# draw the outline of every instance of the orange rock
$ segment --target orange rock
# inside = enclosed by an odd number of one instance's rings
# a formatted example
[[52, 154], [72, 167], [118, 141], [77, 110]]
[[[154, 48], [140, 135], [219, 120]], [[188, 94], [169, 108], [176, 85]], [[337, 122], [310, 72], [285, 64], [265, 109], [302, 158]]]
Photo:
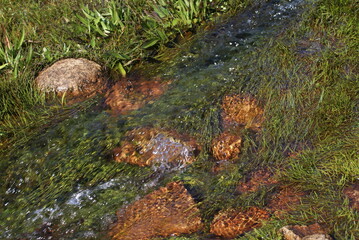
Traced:
[[270, 216], [268, 212], [264, 210], [260, 209], [256, 207], [251, 207], [245, 210], [241, 209], [231, 209], [223, 211], [216, 215], [210, 227], [210, 232], [218, 236], [226, 238], [234, 238], [241, 234], [249, 231], [262, 225], [262, 221], [268, 219]]
[[258, 190], [260, 186], [270, 185], [278, 183], [278, 180], [274, 177], [273, 173], [269, 171], [270, 170], [266, 168], [262, 168], [258, 170], [251, 173], [248, 180], [239, 184], [236, 190], [243, 193], [248, 192], [254, 192]]
[[136, 110], [144, 106], [147, 102], [156, 98], [163, 94], [168, 84], [169, 83], [162, 83], [157, 80], [130, 79], [129, 79], [123, 79], [118, 82], [107, 92], [106, 97], [105, 103], [109, 106], [114, 113], [121, 114], [125, 114], [131, 111]]
[[110, 236], [114, 239], [120, 240], [149, 239], [156, 236], [166, 237], [172, 235], [177, 235], [191, 233], [198, 231], [202, 226], [201, 219], [199, 215], [199, 210], [191, 196], [180, 182], [173, 182], [149, 194], [118, 212], [118, 223], [110, 230]]
[[224, 132], [212, 141], [212, 152], [214, 157], [218, 160], [229, 160], [238, 157], [238, 156], [241, 151], [241, 145], [242, 141], [241, 137], [225, 132]]
[[247, 128], [257, 129], [260, 128], [264, 119], [263, 114], [264, 110], [257, 105], [257, 100], [249, 96], [233, 95], [223, 97], [222, 106], [224, 112], [223, 117], [226, 126], [229, 122], [235, 122], [240, 125], [244, 126]]
[[153, 166], [162, 165], [166, 167], [169, 166], [184, 166], [195, 161], [196, 153], [199, 149], [198, 145], [196, 144], [194, 140], [186, 136], [178, 134], [174, 132], [166, 131], [153, 128], [138, 128], [127, 133], [125, 139], [118, 148], [114, 149], [114, 159], [118, 162], [125, 162], [141, 166]]
[[344, 194], [349, 198], [350, 206], [354, 209], [358, 211], [359, 211], [359, 182], [357, 182], [352, 185], [345, 188], [344, 190]]

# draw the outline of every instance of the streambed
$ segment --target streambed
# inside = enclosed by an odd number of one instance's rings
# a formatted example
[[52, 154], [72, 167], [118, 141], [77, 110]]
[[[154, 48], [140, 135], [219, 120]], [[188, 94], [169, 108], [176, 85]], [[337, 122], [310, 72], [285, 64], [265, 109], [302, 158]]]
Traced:
[[[127, 115], [113, 116], [108, 110], [103, 108], [103, 98], [98, 97], [82, 104], [77, 111], [67, 111], [65, 120], [56, 121], [43, 129], [25, 144], [12, 149], [5, 157], [9, 165], [1, 176], [3, 183], [1, 191], [0, 239], [26, 238], [31, 239], [45, 239], [50, 236], [54, 239], [97, 239], [106, 238], [108, 228], [115, 220], [115, 211], [172, 179], [183, 180], [189, 185], [207, 181], [213, 175], [207, 170], [213, 161], [207, 151], [210, 139], [220, 131], [219, 117], [220, 113], [219, 103], [223, 95], [235, 92], [243, 92], [256, 95], [261, 83], [256, 81], [252, 67], [247, 60], [254, 57], [253, 53], [260, 50], [269, 40], [291, 24], [295, 24], [296, 20], [304, 9], [305, 0], [272, 0], [261, 2], [205, 33], [200, 34], [173, 59], [155, 66], [157, 70], [151, 75], [158, 75], [161, 79], [173, 81], [170, 88], [162, 97]], [[139, 167], [123, 163], [114, 162], [111, 155], [128, 129], [143, 126], [153, 126], [167, 128], [192, 135], [204, 146], [197, 163], [190, 167], [173, 169], [163, 168]], [[207, 196], [202, 193], [197, 193], [199, 202]], [[165, 140], [162, 144], [174, 144]]]

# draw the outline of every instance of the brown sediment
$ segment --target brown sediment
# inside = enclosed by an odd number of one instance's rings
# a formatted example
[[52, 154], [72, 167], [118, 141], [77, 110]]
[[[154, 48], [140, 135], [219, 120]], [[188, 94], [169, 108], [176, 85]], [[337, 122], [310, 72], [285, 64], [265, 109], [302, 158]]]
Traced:
[[276, 216], [280, 218], [284, 217], [286, 213], [287, 213], [294, 210], [296, 206], [298, 206], [301, 202], [302, 198], [306, 195], [306, 193], [292, 186], [281, 186], [279, 192], [272, 196], [267, 206], [268, 209]]

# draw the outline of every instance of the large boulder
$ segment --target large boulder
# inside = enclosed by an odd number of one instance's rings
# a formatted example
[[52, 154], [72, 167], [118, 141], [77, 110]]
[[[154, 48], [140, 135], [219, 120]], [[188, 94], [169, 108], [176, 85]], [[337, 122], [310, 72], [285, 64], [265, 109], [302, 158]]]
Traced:
[[37, 86], [40, 91], [47, 93], [53, 92], [60, 96], [65, 94], [69, 97], [84, 98], [90, 97], [99, 92], [102, 92], [107, 86], [106, 79], [104, 76], [102, 67], [98, 64], [92, 61], [82, 58], [74, 59], [76, 58], [68, 58], [56, 62], [52, 65], [41, 72], [35, 80]]
[[121, 145], [114, 150], [114, 157], [116, 162], [124, 162], [141, 166], [152, 166], [158, 168], [164, 168], [166, 169], [175, 167], [180, 168], [185, 166], [195, 161], [195, 158], [200, 147], [196, 144], [195, 140], [187, 136], [181, 135], [173, 131], [168, 131], [160, 129], [144, 127], [132, 130], [126, 133], [125, 139], [119, 144]]
[[110, 231], [110, 235], [112, 239], [125, 240], [134, 240], [149, 239], [157, 236], [166, 237], [170, 236], [196, 232], [202, 227], [201, 219], [199, 215], [199, 210], [191, 196], [180, 182], [172, 182], [148, 195], [117, 212], [118, 220], [116, 224]]
[[270, 216], [268, 212], [262, 209], [255, 207], [251, 207], [247, 209], [229, 209], [219, 212], [214, 218], [211, 224], [210, 229], [211, 233], [221, 237], [228, 238], [234, 238], [240, 235], [253, 229], [261, 226], [263, 221], [269, 218]]

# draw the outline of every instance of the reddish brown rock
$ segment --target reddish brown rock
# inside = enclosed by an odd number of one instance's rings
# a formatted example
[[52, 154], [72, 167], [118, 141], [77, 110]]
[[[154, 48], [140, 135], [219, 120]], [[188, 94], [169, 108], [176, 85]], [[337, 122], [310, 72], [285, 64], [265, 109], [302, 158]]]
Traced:
[[347, 187], [344, 189], [344, 193], [349, 200], [350, 206], [354, 209], [358, 211], [359, 211], [359, 182], [357, 182], [352, 185]]
[[250, 192], [254, 192], [258, 190], [260, 186], [266, 186], [276, 184], [278, 183], [278, 181], [273, 174], [268, 168], [262, 168], [258, 170], [251, 173], [250, 173], [249, 177], [246, 181], [242, 182], [238, 185], [237, 190], [238, 191], [242, 193]]
[[168, 83], [162, 83], [158, 80], [129, 79], [123, 79], [118, 82], [108, 91], [106, 95], [106, 99], [105, 103], [109, 106], [114, 113], [121, 114], [125, 114], [131, 111], [139, 109], [151, 100], [153, 100], [163, 94], [167, 87]]
[[293, 187], [282, 187], [280, 191], [271, 198], [269, 202], [268, 207], [277, 217], [282, 217], [285, 213], [289, 212], [295, 208], [295, 206], [299, 205], [301, 201], [301, 200], [305, 195], [306, 194], [302, 191], [298, 190]]
[[103, 73], [102, 67], [98, 64], [92, 61], [81, 58], [77, 59], [71, 58], [67, 58], [59, 61], [42, 71], [35, 80], [36, 83], [39, 90], [46, 93], [53, 92], [60, 96], [66, 95], [67, 98], [87, 98], [104, 91], [107, 87], [107, 81]]
[[259, 107], [256, 99], [250, 96], [233, 95], [223, 97], [222, 106], [223, 112], [222, 116], [225, 126], [231, 125], [231, 122], [234, 122], [247, 128], [256, 129], [260, 128], [264, 119], [263, 114], [263, 109]]
[[260, 209], [256, 207], [252, 207], [245, 210], [241, 209], [231, 209], [223, 211], [216, 215], [210, 227], [210, 232], [218, 236], [226, 238], [234, 238], [241, 234], [249, 231], [262, 225], [262, 221], [268, 219], [270, 216], [268, 212], [264, 210]]
[[280, 231], [283, 235], [285, 239], [286, 240], [332, 240], [332, 238], [327, 234], [325, 232], [322, 228], [318, 223], [316, 223], [311, 225], [305, 226], [304, 225], [300, 226], [301, 225], [288, 226], [281, 228]]
[[118, 212], [118, 223], [110, 230], [110, 236], [114, 239], [122, 240], [147, 239], [158, 236], [165, 237], [173, 235], [177, 235], [191, 233], [198, 231], [202, 226], [201, 219], [199, 215], [199, 211], [193, 199], [181, 183], [177, 182], [173, 182], [149, 194]]
[[231, 134], [227, 132], [224, 132], [212, 141], [212, 152], [214, 157], [218, 160], [229, 160], [233, 159], [237, 157], [241, 151], [241, 146], [242, 140], [239, 136]]
[[128, 132], [126, 135], [125, 140], [121, 142], [120, 147], [114, 149], [114, 157], [116, 162], [124, 162], [141, 166], [162, 166], [166, 167], [171, 166], [184, 166], [195, 161], [196, 153], [199, 149], [199, 147], [193, 139], [187, 136], [176, 134], [178, 133], [152, 128], [139, 128]]

